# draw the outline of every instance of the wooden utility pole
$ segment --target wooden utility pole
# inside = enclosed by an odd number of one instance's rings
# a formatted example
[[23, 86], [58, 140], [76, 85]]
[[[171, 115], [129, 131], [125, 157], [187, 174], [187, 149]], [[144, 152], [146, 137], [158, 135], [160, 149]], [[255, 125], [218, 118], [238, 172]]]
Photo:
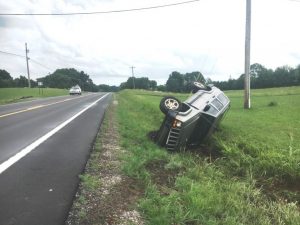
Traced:
[[134, 75], [134, 68], [136, 67], [131, 66], [133, 67], [129, 67], [132, 69], [132, 75], [133, 85], [133, 89], [135, 89], [135, 83], [134, 78], [135, 80]]
[[250, 98], [250, 50], [251, 30], [251, 0], [246, 0], [246, 26], [245, 45], [245, 73], [244, 92], [244, 108], [246, 109], [250, 109], [251, 105]]
[[26, 59], [27, 68], [28, 82], [28, 87], [31, 88], [30, 74], [29, 69], [29, 65], [28, 61], [30, 58], [28, 56], [29, 50], [27, 48], [27, 43], [25, 43], [25, 47]]

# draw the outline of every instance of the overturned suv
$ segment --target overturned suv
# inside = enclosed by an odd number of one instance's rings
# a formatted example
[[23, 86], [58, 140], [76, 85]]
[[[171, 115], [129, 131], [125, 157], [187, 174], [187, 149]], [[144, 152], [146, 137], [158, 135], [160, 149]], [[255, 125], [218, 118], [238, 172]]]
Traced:
[[212, 85], [206, 86], [198, 82], [193, 82], [193, 95], [183, 102], [182, 103], [176, 98], [169, 96], [163, 98], [160, 103], [160, 110], [166, 115], [160, 128], [155, 137], [155, 142], [169, 150], [176, 150], [185, 149], [187, 145], [189, 147], [198, 146], [210, 136], [219, 123], [230, 106], [230, 101], [226, 95], [218, 88]]

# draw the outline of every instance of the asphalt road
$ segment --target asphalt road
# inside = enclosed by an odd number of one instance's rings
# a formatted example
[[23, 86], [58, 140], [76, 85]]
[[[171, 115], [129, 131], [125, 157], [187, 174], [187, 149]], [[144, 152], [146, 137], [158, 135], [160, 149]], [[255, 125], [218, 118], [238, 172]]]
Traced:
[[64, 224], [79, 182], [78, 175], [83, 171], [96, 135], [111, 97], [111, 94], [98, 93], [80, 96], [70, 96], [58, 97], [0, 106], [0, 225], [55, 225]]

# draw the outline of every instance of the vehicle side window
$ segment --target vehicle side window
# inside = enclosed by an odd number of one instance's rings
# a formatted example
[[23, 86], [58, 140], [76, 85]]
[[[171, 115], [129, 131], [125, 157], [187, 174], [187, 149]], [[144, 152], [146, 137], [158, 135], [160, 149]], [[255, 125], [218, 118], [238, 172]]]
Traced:
[[219, 94], [217, 98], [224, 104], [222, 105], [226, 105], [228, 101], [228, 98], [222, 93], [220, 94]]

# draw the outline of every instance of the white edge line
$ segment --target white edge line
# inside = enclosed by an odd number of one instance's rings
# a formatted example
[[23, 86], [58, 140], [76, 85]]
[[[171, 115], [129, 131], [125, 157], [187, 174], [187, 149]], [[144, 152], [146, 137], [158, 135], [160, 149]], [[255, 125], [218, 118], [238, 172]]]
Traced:
[[59, 125], [49, 132], [32, 143], [10, 158], [6, 161], [1, 164], [0, 165], [0, 174], [2, 173], [15, 163], [25, 156], [53, 135], [72, 121], [77, 117], [90, 108], [105, 97], [111, 93], [108, 93], [103, 96], [85, 108], [64, 122]]

